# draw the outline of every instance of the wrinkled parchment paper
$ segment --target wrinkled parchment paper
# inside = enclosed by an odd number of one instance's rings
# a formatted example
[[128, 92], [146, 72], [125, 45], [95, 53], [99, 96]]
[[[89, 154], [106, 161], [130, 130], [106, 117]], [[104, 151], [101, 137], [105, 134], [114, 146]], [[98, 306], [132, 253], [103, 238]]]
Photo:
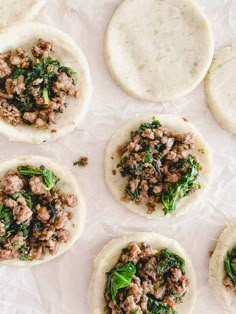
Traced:
[[[128, 96], [117, 87], [109, 75], [103, 56], [103, 45], [105, 30], [110, 17], [122, 0], [49, 0], [36, 21], [50, 24], [66, 32], [74, 39], [84, 52], [90, 65], [94, 88], [94, 92], [90, 110], [82, 123], [76, 131], [53, 143], [37, 146], [9, 142], [6, 138], [0, 137], [0, 159], [6, 159], [21, 154], [40, 154], [57, 158], [73, 171], [81, 185], [87, 200], [87, 224], [82, 237], [67, 254], [49, 263], [29, 269], [0, 266], [0, 314], [88, 314], [87, 293], [93, 265], [93, 259], [107, 241], [129, 231], [155, 231], [178, 240], [191, 255], [198, 279], [198, 298], [194, 314], [212, 313], [217, 314], [225, 313], [214, 297], [208, 282], [208, 266], [209, 258], [208, 251], [214, 248], [216, 240], [223, 229], [236, 215], [236, 137], [228, 133], [217, 124], [207, 106], [202, 84], [190, 94], [176, 101], [162, 104], [145, 103]], [[113, 199], [104, 183], [103, 174], [103, 156], [106, 143], [114, 131], [127, 119], [147, 113], [175, 113], [185, 117], [199, 128], [212, 148], [214, 157], [213, 183], [201, 202], [187, 215], [183, 217], [158, 221], [150, 221], [134, 215]], [[212, 23], [216, 44], [216, 50], [236, 40], [236, 0], [197, 0]], [[72, 163], [82, 155], [89, 155], [89, 166], [85, 168], [75, 168]]]

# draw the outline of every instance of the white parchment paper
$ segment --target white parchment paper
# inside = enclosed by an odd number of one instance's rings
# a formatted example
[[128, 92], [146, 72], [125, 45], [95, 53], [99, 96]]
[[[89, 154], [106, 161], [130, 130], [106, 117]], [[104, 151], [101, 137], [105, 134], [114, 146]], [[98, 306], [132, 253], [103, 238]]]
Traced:
[[[174, 102], [159, 104], [141, 102], [127, 95], [118, 88], [109, 75], [103, 56], [103, 43], [106, 26], [115, 8], [120, 4], [122, 0], [49, 0], [37, 20], [54, 26], [68, 33], [77, 43], [87, 56], [90, 66], [94, 87], [94, 94], [89, 113], [76, 131], [56, 142], [37, 146], [9, 142], [6, 138], [0, 137], [0, 158], [5, 159], [21, 154], [40, 154], [60, 159], [64, 164], [72, 170], [79, 181], [86, 197], [88, 210], [86, 227], [82, 237], [67, 254], [47, 264], [28, 269], [0, 266], [0, 314], [88, 314], [87, 293], [93, 265], [93, 259], [107, 241], [129, 231], [155, 231], [178, 240], [191, 255], [198, 279], [198, 298], [194, 314], [203, 314], [208, 313], [223, 314], [224, 310], [214, 297], [208, 282], [208, 266], [209, 258], [208, 251], [214, 248], [217, 238], [227, 223], [236, 216], [236, 137], [228, 133], [217, 124], [207, 106], [202, 84], [189, 95]], [[113, 199], [104, 183], [103, 172], [103, 156], [106, 142], [118, 126], [130, 118], [147, 113], [175, 113], [185, 117], [199, 128], [212, 148], [214, 157], [213, 183], [201, 202], [187, 216], [159, 221], [150, 221], [134, 215]], [[236, 0], [197, 0], [211, 21], [213, 28], [217, 50], [236, 39]], [[89, 166], [81, 169], [73, 167], [73, 163], [80, 155], [89, 155]]]

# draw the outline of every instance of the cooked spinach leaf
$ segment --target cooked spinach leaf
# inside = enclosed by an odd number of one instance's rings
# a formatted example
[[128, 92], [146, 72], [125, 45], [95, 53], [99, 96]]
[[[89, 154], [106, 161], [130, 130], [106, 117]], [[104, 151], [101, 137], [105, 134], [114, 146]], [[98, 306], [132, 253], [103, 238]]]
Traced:
[[25, 248], [23, 252], [20, 254], [19, 259], [22, 261], [32, 261], [33, 259], [32, 257], [28, 256], [30, 248], [28, 247], [26, 248]]
[[185, 274], [185, 263], [184, 259], [179, 256], [168, 249], [167, 248], [162, 250], [161, 249], [159, 256], [158, 256], [157, 274], [159, 275], [163, 275], [167, 272], [172, 268], [177, 268], [181, 270], [182, 274]]
[[187, 165], [188, 163], [189, 167], [186, 172], [180, 179], [179, 181], [170, 185], [168, 190], [163, 192], [161, 195], [161, 203], [163, 204], [164, 208], [164, 213], [167, 214], [173, 212], [176, 208], [177, 202], [184, 197], [189, 194], [190, 191], [196, 186], [195, 181], [200, 169], [200, 164], [196, 161], [192, 155], [189, 155], [187, 161]]
[[107, 294], [116, 305], [116, 297], [119, 290], [120, 289], [129, 286], [132, 280], [132, 276], [136, 273], [136, 268], [133, 263], [130, 262], [126, 264], [123, 264], [112, 270], [107, 274], [108, 276]]
[[227, 255], [224, 261], [224, 268], [227, 274], [231, 279], [235, 287], [236, 285], [236, 246], [234, 249], [228, 250]]
[[151, 296], [148, 296], [148, 309], [146, 313], [149, 314], [169, 314], [169, 313], [173, 314], [177, 314], [178, 313], [174, 310], [165, 305], [161, 302], [157, 300]]
[[140, 134], [147, 129], [152, 129], [150, 130], [156, 129], [161, 126], [160, 122], [158, 120], [154, 119], [151, 123], [145, 123], [141, 124], [139, 128], [135, 131], [132, 131], [131, 133], [131, 137], [133, 137]]
[[41, 165], [39, 169], [33, 168], [29, 166], [19, 166], [17, 169], [21, 175], [31, 176], [38, 175], [42, 175], [44, 182], [45, 186], [45, 190], [49, 190], [55, 186], [55, 185], [59, 180], [59, 178], [51, 171], [46, 169], [45, 166]]

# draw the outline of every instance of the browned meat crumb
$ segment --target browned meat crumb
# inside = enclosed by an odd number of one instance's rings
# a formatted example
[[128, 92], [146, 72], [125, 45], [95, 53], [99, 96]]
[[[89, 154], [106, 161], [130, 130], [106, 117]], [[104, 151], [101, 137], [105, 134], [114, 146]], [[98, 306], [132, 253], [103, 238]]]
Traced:
[[234, 289], [234, 285], [230, 277], [226, 276], [223, 281], [223, 283], [227, 290], [230, 291], [233, 289]]
[[42, 57], [47, 56], [52, 52], [54, 51], [54, 48], [51, 42], [46, 41], [42, 39], [39, 39], [37, 43], [32, 47], [31, 51], [33, 55], [34, 56], [38, 58], [38, 57]]
[[81, 156], [79, 160], [73, 163], [74, 166], [84, 167], [88, 165], [88, 157], [84, 156]]
[[13, 172], [7, 172], [3, 178], [2, 183], [1, 181], [1, 185], [2, 191], [6, 194], [11, 195], [15, 193], [16, 192], [18, 192], [23, 188], [24, 184], [22, 179], [17, 175]]
[[34, 194], [41, 195], [39, 194], [44, 194], [46, 193], [43, 181], [43, 178], [40, 176], [34, 176], [29, 179], [29, 183], [31, 190]]
[[116, 169], [113, 169], [112, 172], [113, 175], [116, 175], [117, 172]]

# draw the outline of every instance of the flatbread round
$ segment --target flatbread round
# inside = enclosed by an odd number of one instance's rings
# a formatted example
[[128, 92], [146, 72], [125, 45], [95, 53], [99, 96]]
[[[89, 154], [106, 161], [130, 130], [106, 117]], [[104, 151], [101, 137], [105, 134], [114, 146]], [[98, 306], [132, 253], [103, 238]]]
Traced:
[[38, 14], [45, 4], [47, 0], [1, 0], [0, 3], [0, 28], [8, 26], [11, 24], [24, 21], [29, 21], [34, 19]]
[[106, 305], [104, 295], [107, 280], [106, 273], [114, 267], [118, 260], [122, 249], [126, 247], [131, 242], [146, 242], [154, 248], [161, 250], [162, 249], [167, 248], [185, 259], [186, 267], [186, 275], [190, 282], [190, 288], [183, 300], [183, 303], [178, 305], [176, 309], [179, 314], [191, 314], [196, 300], [196, 293], [197, 289], [196, 284], [196, 278], [194, 269], [188, 255], [178, 242], [174, 240], [153, 232], [138, 232], [136, 233], [129, 233], [119, 238], [110, 241], [101, 251], [95, 259], [93, 273], [89, 290], [89, 302], [91, 314], [104, 314], [104, 309]]
[[59, 138], [74, 130], [88, 109], [89, 102], [91, 98], [92, 90], [92, 84], [87, 60], [75, 42], [64, 33], [52, 27], [43, 24], [33, 23], [11, 26], [10, 28], [0, 31], [0, 52], [2, 52], [20, 47], [30, 52], [32, 47], [40, 37], [53, 43], [55, 50], [53, 56], [60, 61], [63, 65], [71, 67], [77, 72], [76, 81], [76, 87], [80, 93], [78, 98], [70, 97], [68, 95], [68, 105], [58, 120], [56, 124], [51, 124], [49, 129], [44, 130], [24, 125], [13, 126], [2, 119], [0, 119], [0, 133], [6, 136], [11, 140], [35, 143], [40, 143], [58, 139]]
[[[201, 188], [178, 202], [176, 210], [167, 215], [176, 216], [184, 214], [191, 209], [191, 208], [198, 200], [210, 182], [212, 163], [212, 158], [210, 149], [199, 132], [191, 123], [187, 122], [179, 116], [166, 114], [155, 115], [140, 117], [131, 120], [119, 128], [111, 138], [107, 145], [105, 152], [105, 180], [108, 187], [117, 200], [121, 199], [123, 195], [127, 180], [120, 175], [119, 171], [117, 171], [115, 176], [111, 171], [116, 168], [119, 161], [119, 157], [117, 153], [117, 147], [129, 141], [131, 131], [138, 129], [141, 124], [147, 122], [152, 122], [154, 118], [160, 121], [161, 125], [171, 131], [179, 133], [186, 133], [190, 132], [193, 133], [195, 146], [191, 153], [197, 157], [202, 167], [202, 169], [199, 175], [198, 180], [201, 185]], [[121, 202], [124, 206], [135, 213], [148, 218], [159, 218], [164, 216], [163, 205], [159, 204], [156, 205], [156, 210], [151, 214], [147, 214], [147, 209], [145, 205], [136, 205], [135, 202], [130, 201], [129, 203]]]
[[201, 82], [210, 66], [213, 57], [214, 43], [212, 32], [206, 17], [197, 5], [191, 0], [170, 0], [166, 1], [160, 0], [125, 0], [115, 12], [108, 27], [105, 42], [105, 58], [112, 76], [119, 86], [129, 94], [140, 99], [156, 102], [171, 100], [184, 95], [190, 92]]
[[224, 261], [227, 255], [227, 251], [235, 247], [236, 243], [236, 220], [235, 220], [227, 226], [222, 233], [218, 239], [216, 247], [212, 256], [211, 257], [209, 265], [209, 280], [214, 292], [216, 296], [219, 301], [224, 307], [228, 314], [229, 313], [235, 314], [236, 304], [236, 294], [235, 290], [227, 291], [225, 285], [224, 287], [223, 281], [226, 275], [224, 268]]
[[69, 221], [66, 227], [71, 233], [68, 243], [60, 243], [59, 251], [54, 255], [46, 254], [43, 260], [23, 261], [17, 259], [4, 261], [0, 262], [1, 264], [23, 266], [32, 266], [44, 263], [49, 261], [57, 257], [65, 252], [78, 240], [82, 233], [85, 224], [86, 208], [83, 196], [76, 180], [73, 176], [59, 161], [51, 159], [44, 157], [36, 156], [32, 156], [22, 156], [6, 161], [0, 163], [0, 181], [5, 173], [10, 169], [16, 170], [18, 165], [29, 165], [35, 167], [39, 167], [43, 165], [48, 169], [54, 172], [56, 176], [60, 177], [59, 185], [64, 193], [73, 194], [77, 196], [78, 201], [78, 205], [71, 210], [73, 214], [72, 220]]
[[210, 108], [216, 119], [222, 127], [231, 132], [236, 134], [236, 124], [235, 120], [236, 114], [236, 51], [236, 42], [231, 46], [225, 47], [217, 53], [214, 59], [205, 81], [205, 87], [208, 103]]

